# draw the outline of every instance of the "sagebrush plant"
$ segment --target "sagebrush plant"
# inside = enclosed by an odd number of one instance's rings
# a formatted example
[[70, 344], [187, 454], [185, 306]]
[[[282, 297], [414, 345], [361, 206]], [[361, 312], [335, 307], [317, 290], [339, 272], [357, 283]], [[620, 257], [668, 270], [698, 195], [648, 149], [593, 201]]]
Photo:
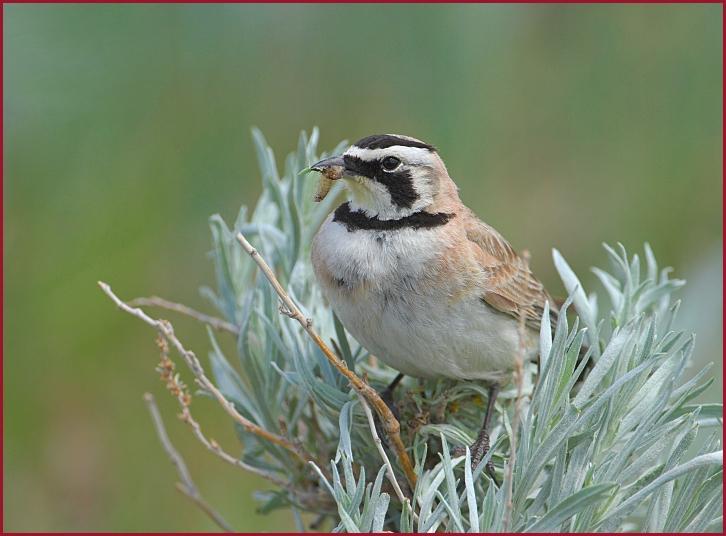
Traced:
[[[301, 530], [305, 523], [338, 531], [358, 532], [387, 530], [407, 532], [461, 531], [720, 531], [722, 523], [722, 404], [693, 404], [693, 400], [711, 383], [704, 368], [687, 381], [682, 380], [694, 347], [694, 336], [671, 328], [680, 303], [671, 296], [683, 283], [658, 266], [647, 244], [643, 261], [620, 247], [605, 247], [612, 271], [595, 270], [611, 305], [603, 308], [596, 294], [587, 295], [563, 257], [554, 250], [554, 262], [569, 295], [553, 335], [547, 309], [542, 318], [540, 366], [526, 364], [519, 384], [506, 386], [497, 400], [490, 453], [502, 486], [495, 485], [483, 470], [489, 455], [473, 470], [468, 456], [453, 457], [451, 447], [471, 445], [481, 424], [487, 389], [478, 382], [405, 380], [395, 393], [403, 439], [415, 464], [417, 484], [410, 490], [393, 452], [386, 449], [394, 474], [390, 475], [375, 441], [375, 432], [360, 399], [301, 327], [279, 311], [279, 296], [235, 237], [241, 231], [272, 268], [284, 289], [347, 365], [380, 391], [396, 374], [352, 340], [326, 304], [315, 283], [310, 261], [310, 242], [318, 227], [340, 200], [341, 184], [337, 184], [322, 203], [312, 202], [316, 181], [299, 173], [326, 154], [317, 154], [318, 130], [300, 136], [297, 150], [287, 156], [281, 176], [273, 154], [259, 130], [253, 132], [264, 189], [253, 211], [243, 207], [231, 228], [219, 215], [210, 219], [217, 290], [201, 289], [237, 333], [236, 357], [225, 356], [211, 328], [209, 361], [215, 384], [244, 418], [291, 441], [311, 462], [237, 424], [242, 465], [271, 478], [278, 487], [257, 494], [262, 512], [290, 508]], [[593, 366], [583, 381], [577, 383], [587, 360], [577, 361], [583, 345]], [[338, 154], [345, 146], [343, 142], [331, 152]]]

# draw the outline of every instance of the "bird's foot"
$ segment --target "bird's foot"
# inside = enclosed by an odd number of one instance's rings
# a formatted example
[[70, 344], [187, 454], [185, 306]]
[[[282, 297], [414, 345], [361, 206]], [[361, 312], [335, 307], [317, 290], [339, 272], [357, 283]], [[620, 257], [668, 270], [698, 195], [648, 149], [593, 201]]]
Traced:
[[[475, 469], [490, 450], [490, 439], [488, 434], [486, 431], [482, 431], [474, 442], [469, 448], [471, 459], [471, 466], [472, 470]], [[500, 485], [496, 477], [494, 466], [491, 457], [486, 462], [485, 471], [498, 487]], [[452, 455], [457, 456], [464, 456], [466, 453], [466, 447], [457, 446], [452, 449]]]

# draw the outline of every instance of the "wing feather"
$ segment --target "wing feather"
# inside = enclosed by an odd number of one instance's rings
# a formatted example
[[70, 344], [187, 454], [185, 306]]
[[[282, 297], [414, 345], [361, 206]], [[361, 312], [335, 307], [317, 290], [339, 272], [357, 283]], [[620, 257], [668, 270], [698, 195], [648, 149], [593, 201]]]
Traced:
[[557, 305], [531, 271], [526, 260], [516, 253], [508, 242], [494, 229], [477, 218], [470, 212], [466, 224], [466, 236], [478, 248], [477, 255], [480, 265], [486, 276], [486, 283], [481, 299], [496, 310], [510, 315], [517, 319], [523, 317], [526, 325], [539, 331], [545, 302], [549, 301], [551, 326], [554, 331], [558, 318]]

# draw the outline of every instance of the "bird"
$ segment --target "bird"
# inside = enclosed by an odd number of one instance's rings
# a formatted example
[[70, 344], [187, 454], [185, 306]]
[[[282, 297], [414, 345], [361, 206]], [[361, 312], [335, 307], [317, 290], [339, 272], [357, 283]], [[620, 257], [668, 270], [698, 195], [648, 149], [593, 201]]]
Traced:
[[[558, 306], [530, 269], [526, 255], [520, 255], [498, 231], [478, 218], [460, 199], [459, 192], [435, 146], [406, 135], [380, 134], [363, 137], [342, 153], [314, 163], [309, 169], [322, 174], [328, 180], [344, 180], [349, 197], [326, 218], [312, 240], [311, 255], [313, 270], [323, 295], [347, 331], [369, 352], [400, 372], [383, 393], [388, 401], [404, 375], [420, 378], [446, 378], [481, 381], [488, 386], [488, 398], [481, 429], [471, 449], [472, 465], [477, 465], [489, 449], [489, 429], [498, 389], [511, 378], [518, 359], [533, 360], [538, 357], [540, 321], [548, 301], [552, 328], [557, 324]], [[487, 464], [487, 472], [494, 478], [492, 461]]]

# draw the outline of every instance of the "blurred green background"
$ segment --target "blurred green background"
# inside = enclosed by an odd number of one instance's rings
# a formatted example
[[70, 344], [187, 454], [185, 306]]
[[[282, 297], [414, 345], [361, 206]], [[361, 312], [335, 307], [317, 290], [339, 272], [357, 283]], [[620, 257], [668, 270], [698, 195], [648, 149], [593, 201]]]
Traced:
[[[563, 293], [549, 257], [552, 246], [560, 249], [590, 289], [597, 288], [588, 268], [607, 263], [600, 243], [621, 241], [633, 251], [648, 239], [660, 261], [691, 281], [684, 296], [683, 325], [698, 332], [697, 359], [721, 363], [722, 115], [722, 7], [718, 5], [545, 6], [221, 5], [4, 5], [4, 260], [4, 516], [6, 530], [209, 530], [215, 528], [172, 487], [177, 476], [158, 444], [140, 395], [146, 390], [156, 393], [172, 436], [207, 498], [240, 530], [293, 529], [288, 514], [257, 515], [251, 493], [261, 484], [207, 453], [174, 417], [176, 411], [154, 371], [158, 358], [151, 330], [117, 311], [95, 286], [98, 279], [109, 281], [123, 298], [156, 294], [209, 311], [197, 288], [212, 281], [207, 217], [217, 211], [230, 221], [241, 204], [253, 204], [260, 189], [249, 127], [259, 125], [281, 158], [294, 146], [299, 130], [320, 126], [324, 148], [373, 133], [396, 132], [421, 138], [438, 146], [467, 204], [509, 238], [517, 249], [529, 248], [534, 269], [555, 293]], [[228, 420], [211, 402], [199, 400], [194, 411], [208, 433], [232, 451], [236, 442]], [[189, 346], [205, 357], [208, 342], [202, 326], [171, 316]], [[721, 365], [716, 366], [717, 382], [704, 398], [721, 400]]]

